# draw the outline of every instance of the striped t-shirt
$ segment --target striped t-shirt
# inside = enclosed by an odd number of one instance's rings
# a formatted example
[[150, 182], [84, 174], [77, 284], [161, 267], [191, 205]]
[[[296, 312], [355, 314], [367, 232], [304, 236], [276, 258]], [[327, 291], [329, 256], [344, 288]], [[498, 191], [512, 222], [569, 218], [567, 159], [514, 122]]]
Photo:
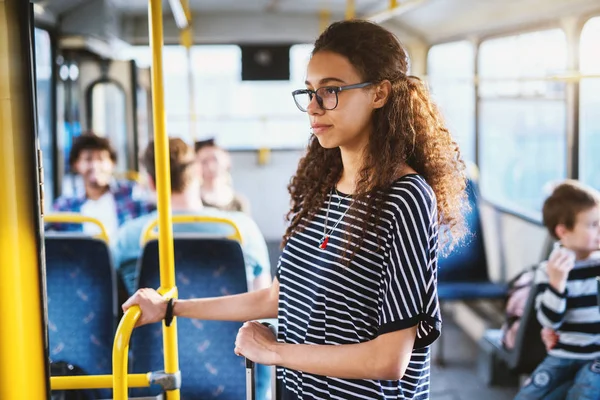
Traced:
[[[278, 369], [278, 378], [282, 392], [281, 399], [429, 399], [430, 354], [428, 346], [440, 335], [441, 322], [436, 283], [438, 226], [435, 196], [431, 188], [420, 175], [412, 174], [398, 179], [388, 191], [378, 227], [369, 227], [362, 245], [349, 266], [342, 264], [340, 255], [345, 249], [344, 233], [355, 220], [349, 214], [343, 215], [350, 204], [349, 196], [334, 194], [328, 197], [315, 217], [306, 223], [306, 228], [290, 238], [279, 261], [277, 273], [280, 284], [278, 341], [293, 344], [341, 345], [367, 342], [382, 334], [417, 326], [417, 335], [412, 357], [402, 380], [353, 380], [319, 376], [283, 368]], [[341, 218], [325, 249], [319, 247], [324, 231], [324, 222], [329, 200], [331, 201], [327, 231]], [[381, 247], [376, 243], [379, 236]]]
[[537, 317], [541, 325], [556, 330], [559, 336], [558, 342], [548, 353], [552, 356], [571, 359], [591, 360], [600, 358], [600, 312], [597, 297], [597, 287], [596, 276], [600, 276], [600, 259], [595, 257], [590, 259], [576, 262], [574, 268], [569, 272], [565, 292], [561, 294], [550, 286], [545, 261], [538, 269], [536, 275], [536, 283], [540, 284], [541, 291], [536, 298]]

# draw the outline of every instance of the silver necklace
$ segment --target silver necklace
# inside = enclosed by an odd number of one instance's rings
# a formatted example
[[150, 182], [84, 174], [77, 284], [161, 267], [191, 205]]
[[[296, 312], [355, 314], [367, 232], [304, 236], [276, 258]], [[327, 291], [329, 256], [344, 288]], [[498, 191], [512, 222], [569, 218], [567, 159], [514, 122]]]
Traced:
[[[322, 237], [319, 243], [319, 248], [325, 250], [328, 244], [331, 233], [332, 233], [344, 217], [350, 208], [349, 206], [335, 223], [331, 229], [327, 230], [327, 226], [329, 217], [329, 213], [333, 194], [331, 191], [330, 195], [324, 223], [324, 232]], [[334, 187], [335, 192], [338, 197], [338, 208], [341, 207], [342, 198]], [[349, 195], [344, 198], [345, 201], [351, 196]]]

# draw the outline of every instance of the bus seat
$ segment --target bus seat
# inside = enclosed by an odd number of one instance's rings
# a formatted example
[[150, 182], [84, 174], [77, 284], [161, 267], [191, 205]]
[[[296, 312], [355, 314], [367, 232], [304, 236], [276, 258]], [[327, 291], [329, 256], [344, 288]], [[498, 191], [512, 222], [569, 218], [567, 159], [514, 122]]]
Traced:
[[[235, 355], [233, 351], [236, 336], [241, 324], [236, 322], [212, 321], [201, 321], [178, 318], [179, 362], [182, 376], [181, 399], [207, 399], [216, 397], [230, 399], [241, 399], [246, 397], [245, 366], [244, 359]], [[185, 299], [201, 297], [211, 297], [247, 292], [247, 284], [244, 260], [240, 244], [233, 240], [222, 238], [186, 237], [175, 237], [174, 243], [176, 280], [180, 299]], [[141, 373], [163, 369], [162, 338], [162, 324], [158, 323], [135, 329], [131, 341], [132, 371]], [[138, 267], [138, 287], [160, 287], [159, 272], [158, 241], [152, 240], [145, 245]], [[155, 395], [160, 392], [160, 388], [130, 390], [134, 396]]]
[[[46, 276], [48, 307], [49, 353], [52, 362], [64, 361], [78, 366], [84, 370], [87, 375], [112, 374], [112, 348], [115, 331], [117, 310], [115, 278], [115, 274], [108, 247], [105, 241], [87, 236], [79, 235], [68, 236], [47, 234], [45, 238]], [[102, 396], [106, 397], [107, 390], [102, 390]]]
[[[515, 375], [520, 374], [530, 374], [541, 362], [545, 357], [547, 353], [540, 334], [542, 328], [538, 320], [535, 307], [536, 297], [541, 291], [541, 285], [534, 285], [530, 291], [516, 335], [514, 348], [509, 350], [502, 345], [502, 333], [500, 329], [490, 329], [486, 331], [480, 343], [482, 353], [488, 357], [480, 357], [479, 369], [485, 376], [487, 382], [492, 385], [498, 382], [497, 375], [503, 373], [502, 368], [506, 368]], [[498, 366], [498, 360], [501, 360], [502, 364]]]
[[[441, 301], [491, 299], [500, 299], [505, 297], [507, 292], [506, 284], [490, 282], [488, 274], [488, 269], [478, 203], [478, 187], [475, 180], [469, 179], [466, 186], [467, 198], [470, 208], [465, 216], [465, 220], [468, 236], [464, 243], [455, 247], [452, 252], [446, 255], [441, 255], [438, 259], [438, 296]], [[444, 364], [443, 353], [443, 333], [437, 343], [437, 352], [435, 360], [438, 365]]]
[[478, 191], [477, 184], [472, 180], [468, 180], [466, 190], [470, 211], [465, 215], [465, 219], [468, 235], [465, 243], [455, 247], [450, 254], [440, 256], [438, 260], [438, 295], [441, 300], [466, 300], [488, 298], [503, 298], [506, 294], [506, 284], [493, 283], [489, 280], [484, 242], [478, 204]]

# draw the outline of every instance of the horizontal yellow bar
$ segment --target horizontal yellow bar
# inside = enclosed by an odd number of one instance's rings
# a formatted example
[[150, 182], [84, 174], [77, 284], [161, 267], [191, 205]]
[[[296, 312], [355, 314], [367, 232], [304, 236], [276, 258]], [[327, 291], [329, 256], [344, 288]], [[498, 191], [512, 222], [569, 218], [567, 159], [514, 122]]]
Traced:
[[76, 213], [64, 212], [57, 213], [46, 214], [44, 217], [44, 223], [73, 223], [77, 224], [90, 223], [94, 224], [99, 227], [101, 233], [96, 236], [108, 243], [109, 241], [109, 237], [106, 228], [102, 222], [96, 218], [91, 217]]
[[[237, 241], [242, 245], [243, 241], [240, 229], [234, 221], [230, 219], [218, 217], [195, 215], [172, 215], [172, 224], [199, 223], [215, 223], [228, 225], [233, 228], [233, 233], [227, 236], [227, 238]], [[158, 238], [159, 234], [153, 230], [160, 224], [157, 219], [147, 224], [145, 229], [140, 238], [140, 244], [142, 247], [150, 240]]]
[[[91, 389], [112, 388], [113, 384], [112, 375], [90, 375], [86, 376], [55, 376], [51, 377], [51, 390], [57, 390], [82, 389]], [[128, 374], [128, 387], [146, 387], [150, 386], [150, 373], [145, 374]]]

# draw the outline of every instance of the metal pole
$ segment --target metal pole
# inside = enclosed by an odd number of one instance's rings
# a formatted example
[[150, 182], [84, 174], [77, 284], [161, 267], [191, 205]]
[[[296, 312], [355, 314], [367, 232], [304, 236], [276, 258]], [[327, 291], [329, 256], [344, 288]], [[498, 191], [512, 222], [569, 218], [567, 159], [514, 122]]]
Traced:
[[[173, 235], [171, 208], [171, 189], [169, 155], [169, 141], [166, 130], [166, 121], [164, 99], [163, 59], [162, 55], [163, 41], [163, 17], [161, 0], [149, 0], [149, 22], [150, 44], [152, 52], [152, 64], [151, 71], [153, 118], [155, 133], [155, 148], [157, 203], [159, 223], [159, 249], [161, 292], [169, 291], [175, 287]], [[175, 373], [179, 371], [177, 340], [177, 327], [175, 318], [169, 328], [163, 323], [164, 364], [166, 373]], [[167, 391], [167, 400], [180, 400], [180, 390]]]
[[2, 307], [2, 321], [0, 325], [0, 399], [43, 399], [48, 397], [48, 375], [45, 325], [43, 307], [44, 292], [41, 250], [39, 191], [36, 148], [33, 61], [32, 56], [31, 25], [32, 17], [29, 3], [22, 0], [0, 0], [0, 94], [0, 186], [0, 282], [0, 303]]

